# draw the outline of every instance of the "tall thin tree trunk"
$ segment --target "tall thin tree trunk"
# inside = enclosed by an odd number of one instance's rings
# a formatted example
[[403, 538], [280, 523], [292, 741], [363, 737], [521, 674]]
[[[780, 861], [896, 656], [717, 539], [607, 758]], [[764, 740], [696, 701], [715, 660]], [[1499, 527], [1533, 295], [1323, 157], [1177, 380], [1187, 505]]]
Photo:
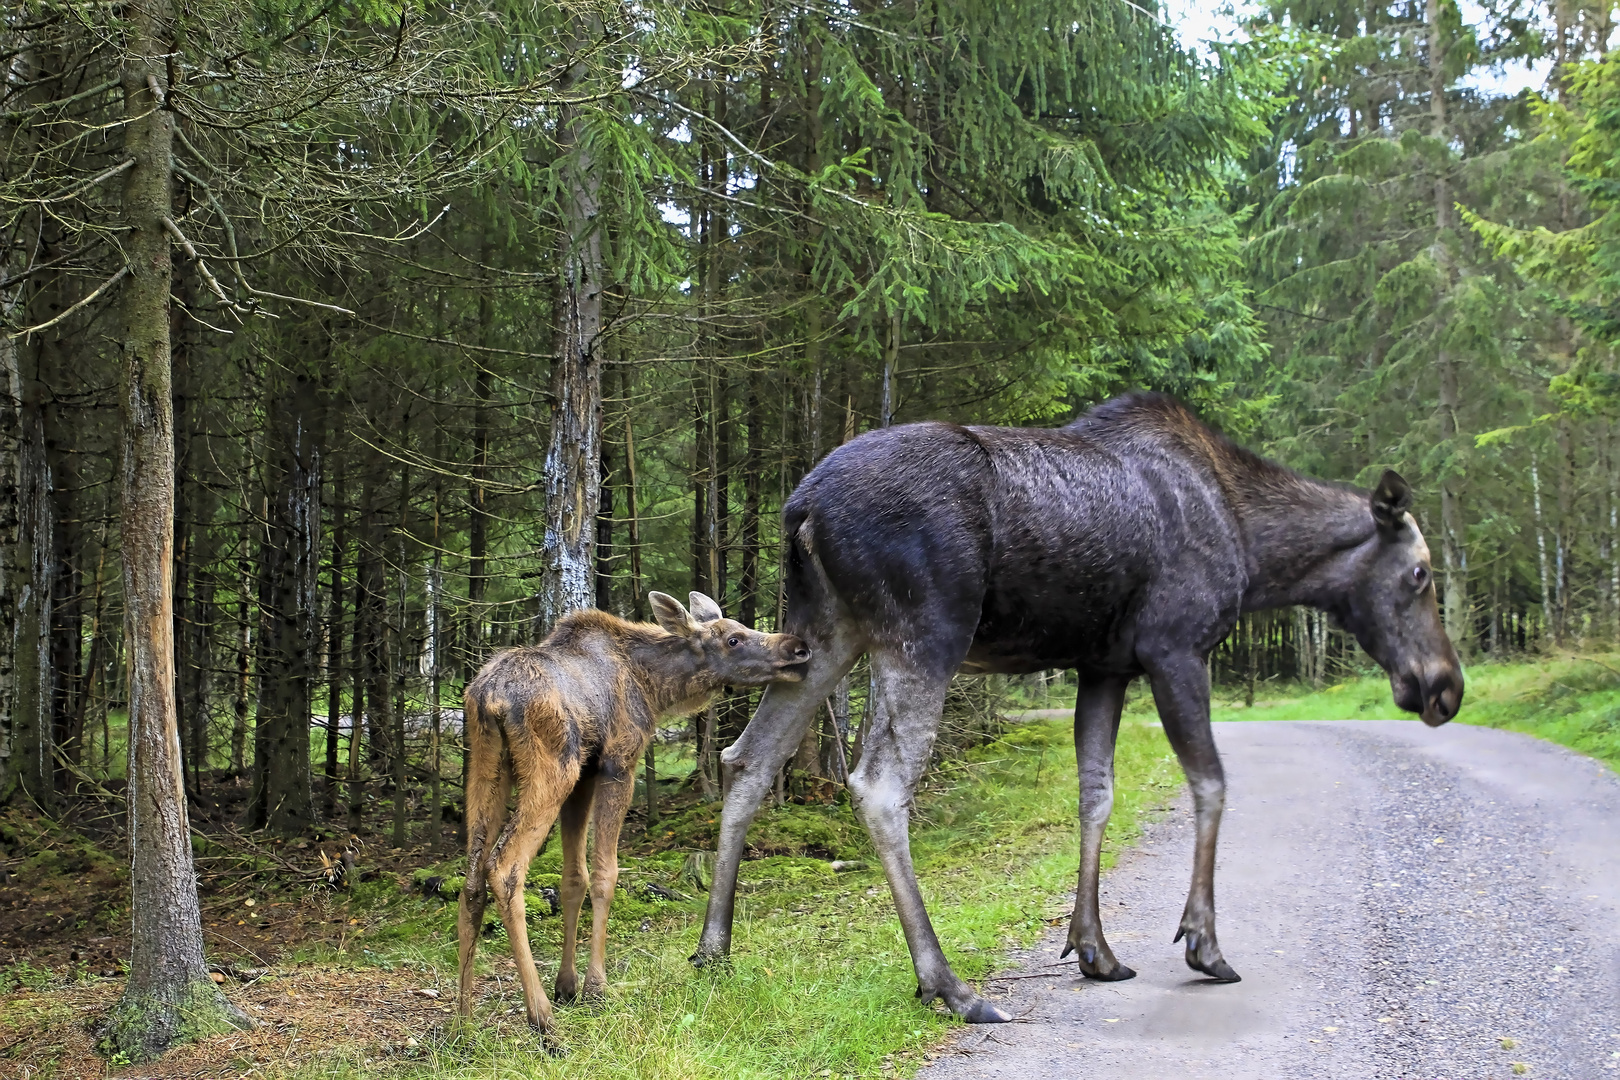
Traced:
[[1538, 455], [1531, 449], [1530, 458], [1533, 501], [1532, 505], [1537, 547], [1540, 590], [1544, 625], [1552, 620], [1554, 609], [1545, 535]]
[[[590, 606], [592, 595], [594, 530], [590, 526], [599, 504], [601, 385], [600, 340], [602, 325], [601, 293], [604, 273], [598, 217], [601, 176], [585, 136], [584, 119], [565, 106], [559, 119], [560, 165], [563, 187], [558, 292], [558, 346], [551, 379], [551, 429], [545, 461], [544, 556], [539, 600], [540, 632], [547, 632], [565, 612]], [[581, 50], [596, 37], [594, 19], [581, 18], [574, 37]], [[584, 75], [584, 61], [569, 68], [561, 81], [564, 96]]]
[[400, 472], [398, 543], [396, 617], [392, 622], [393, 649], [391, 653], [391, 664], [393, 671], [392, 745], [393, 819], [393, 843], [395, 847], [404, 847], [407, 842], [407, 776], [405, 703], [406, 689], [406, 660], [408, 604], [408, 586], [406, 546], [409, 506], [409, 467], [402, 464]]
[[175, 707], [172, 593], [174, 497], [174, 448], [169, 337], [170, 251], [164, 221], [171, 213], [170, 167], [174, 117], [159, 96], [164, 84], [172, 12], [167, 0], [149, 0], [128, 9], [122, 80], [126, 114], [125, 149], [136, 161], [123, 186], [124, 244], [131, 272], [122, 297], [124, 370], [120, 396], [122, 430], [120, 527], [129, 679], [129, 830], [131, 847], [132, 951], [125, 992], [102, 1023], [102, 1039], [132, 1060], [150, 1059], [173, 1043], [231, 1026], [248, 1027], [247, 1018], [226, 1000], [206, 970]]
[[[1467, 592], [1466, 526], [1459, 468], [1448, 465], [1440, 479], [1442, 550], [1444, 572], [1444, 611], [1446, 627], [1459, 653], [1466, 655], [1471, 631]], [[1446, 79], [1441, 34], [1442, 0], [1426, 0], [1431, 136], [1440, 141], [1447, 137]], [[1452, 227], [1452, 198], [1443, 163], [1434, 181], [1435, 235], [1433, 250], [1439, 272], [1440, 292], [1435, 307], [1440, 310], [1452, 287], [1454, 270], [1447, 245]], [[1438, 407], [1441, 438], [1454, 448], [1459, 438], [1461, 402], [1459, 365], [1456, 358], [1440, 348], [1434, 360], [1439, 382]]]
[[329, 563], [330, 583], [327, 628], [327, 678], [328, 700], [323, 769], [325, 776], [324, 815], [329, 822], [336, 815], [339, 781], [339, 761], [342, 712], [343, 670], [343, 598], [344, 588], [343, 565], [346, 548], [345, 474], [341, 465], [337, 468], [333, 490], [333, 538]]
[[248, 725], [251, 660], [254, 643], [253, 626], [253, 604], [250, 594], [253, 584], [249, 561], [243, 558], [240, 563], [239, 601], [237, 627], [236, 674], [233, 698], [233, 719], [230, 754], [230, 770], [233, 776], [240, 777], [246, 772], [245, 748]]

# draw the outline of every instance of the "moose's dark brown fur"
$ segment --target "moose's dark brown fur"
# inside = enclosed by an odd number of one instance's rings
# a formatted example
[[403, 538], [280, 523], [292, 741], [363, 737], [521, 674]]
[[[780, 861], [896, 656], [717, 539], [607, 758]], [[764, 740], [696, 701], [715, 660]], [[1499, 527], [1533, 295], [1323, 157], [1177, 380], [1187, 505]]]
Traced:
[[1236, 446], [1168, 397], [1134, 394], [1099, 406], [1062, 429], [1022, 429], [919, 423], [870, 432], [832, 451], [800, 484], [785, 508], [787, 628], [805, 637], [814, 655], [802, 682], [770, 687], [743, 735], [722, 755], [728, 786], [708, 910], [694, 963], [707, 963], [729, 951], [735, 882], [748, 824], [821, 701], [864, 652], [872, 664], [872, 705], [850, 787], [888, 878], [925, 1001], [938, 997], [971, 1023], [1009, 1019], [952, 972], [929, 920], [911, 863], [907, 830], [910, 800], [930, 755], [951, 675], [1075, 668], [1079, 681], [1075, 730], [1080, 779], [1081, 863], [1068, 944], [1086, 975], [1100, 979], [1130, 978], [1103, 936], [1097, 906], [1098, 860], [1113, 799], [1113, 750], [1127, 687], [1145, 675], [1165, 730], [1192, 787], [1197, 826], [1192, 884], [1178, 931], [1188, 966], [1223, 982], [1239, 978], [1222, 955], [1215, 934], [1214, 863], [1225, 783], [1210, 724], [1207, 657], [1244, 612], [1301, 603], [1329, 611], [1389, 674], [1395, 703], [1435, 725], [1449, 721], [1461, 703], [1464, 674], [1439, 618], [1424, 539], [1407, 509], [1411, 491], [1393, 471], [1371, 493], [1304, 477]]
[[[586, 889], [585, 831], [594, 816], [595, 839], [590, 880], [594, 930], [583, 992], [594, 995], [604, 990], [607, 917], [617, 878], [617, 841], [632, 795], [636, 766], [661, 717], [696, 713], [725, 685], [755, 685], [800, 679], [810, 653], [802, 640], [789, 634], [762, 634], [724, 617], [712, 598], [693, 592], [690, 612], [672, 597], [656, 592], [649, 596], [658, 625], [635, 623], [592, 609], [566, 615], [540, 645], [506, 650], [489, 661], [466, 688], [468, 870], [458, 918], [461, 1015], [471, 1016], [474, 956], [487, 900], [486, 886], [493, 889], [523, 987], [529, 1024], [543, 1032], [552, 1026], [551, 1004], [540, 985], [525, 928], [525, 873], [556, 820], [561, 819], [564, 944], [554, 994], [563, 1002], [576, 996], [575, 948], [578, 919]], [[516, 810], [508, 817], [508, 797], [516, 787]]]

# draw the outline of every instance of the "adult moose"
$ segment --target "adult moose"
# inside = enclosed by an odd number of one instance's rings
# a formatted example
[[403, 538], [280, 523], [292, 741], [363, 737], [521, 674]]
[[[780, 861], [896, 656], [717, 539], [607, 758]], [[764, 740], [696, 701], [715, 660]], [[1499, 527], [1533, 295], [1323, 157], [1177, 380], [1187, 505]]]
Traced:
[[1019, 673], [1070, 666], [1080, 677], [1074, 728], [1080, 776], [1081, 855], [1078, 892], [1064, 956], [1077, 951], [1082, 973], [1105, 981], [1132, 978], [1103, 938], [1097, 903], [1100, 848], [1112, 806], [1113, 750], [1126, 689], [1133, 677], [1147, 675], [1164, 729], [1190, 782], [1196, 814], [1196, 850], [1190, 891], [1178, 931], [1188, 965], [1220, 981], [1238, 980], [1216, 943], [1213, 877], [1225, 779], [1210, 728], [1207, 656], [1244, 612], [1303, 603], [1329, 611], [1389, 674], [1396, 704], [1437, 726], [1456, 714], [1464, 687], [1458, 658], [1439, 620], [1424, 540], [1409, 513], [1410, 491], [1398, 474], [1386, 472], [1373, 493], [1308, 479], [1232, 444], [1171, 398], [1138, 393], [1105, 403], [1062, 429], [1014, 429], [923, 423], [873, 431], [835, 450], [799, 485], [783, 512], [788, 551], [786, 628], [806, 640], [813, 657], [801, 683], [771, 685], [742, 737], [721, 756], [729, 783], [709, 903], [695, 964], [729, 952], [735, 883], [749, 821], [820, 703], [862, 652], [870, 654], [875, 701], [850, 790], [883, 864], [925, 1001], [939, 998], [970, 1023], [1002, 1022], [1008, 1016], [973, 992], [950, 968], [928, 918], [909, 855], [908, 806], [931, 751], [952, 673]]
[[[605, 989], [606, 925], [618, 875], [617, 842], [631, 800], [636, 767], [660, 717], [697, 713], [727, 684], [751, 686], [800, 678], [810, 655], [803, 641], [793, 635], [760, 633], [724, 617], [714, 601], [700, 592], [690, 592], [690, 612], [671, 596], [653, 591], [648, 595], [658, 626], [634, 623], [594, 609], [567, 613], [540, 645], [508, 649], [488, 661], [464, 692], [465, 730], [469, 741], [466, 796], [468, 860], [458, 919], [460, 1014], [470, 1018], [473, 1002], [473, 963], [490, 887], [508, 935], [531, 1026], [544, 1033], [552, 1027], [552, 1011], [532, 959], [525, 918], [524, 883], [529, 865], [559, 818], [563, 852], [561, 898], [564, 920], [563, 951], [554, 990], [559, 1000], [572, 1000], [578, 991], [575, 954], [578, 919], [587, 887], [585, 833], [594, 818], [595, 840], [590, 881], [594, 924], [583, 992], [598, 995]], [[516, 786], [516, 811], [507, 817], [508, 795]]]

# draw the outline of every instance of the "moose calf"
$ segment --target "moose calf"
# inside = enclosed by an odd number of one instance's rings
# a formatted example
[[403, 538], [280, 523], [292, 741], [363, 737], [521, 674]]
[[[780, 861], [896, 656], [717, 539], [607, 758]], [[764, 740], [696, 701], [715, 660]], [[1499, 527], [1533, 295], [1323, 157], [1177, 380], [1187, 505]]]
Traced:
[[[575, 947], [578, 918], [586, 889], [585, 830], [594, 815], [595, 840], [590, 882], [593, 911], [592, 941], [583, 991], [594, 995], [604, 990], [607, 917], [618, 874], [617, 842], [632, 796], [636, 767], [661, 717], [695, 714], [724, 686], [800, 680], [811, 653], [798, 636], [759, 633], [724, 617], [714, 601], [698, 591], [690, 594], [691, 612], [672, 597], [655, 591], [648, 596], [658, 625], [630, 622], [593, 609], [567, 614], [540, 645], [506, 650], [490, 660], [466, 688], [464, 702], [469, 753], [466, 782], [467, 873], [458, 918], [460, 1015], [471, 1016], [474, 955], [487, 900], [486, 882], [493, 890], [522, 984], [530, 1025], [544, 1033], [552, 1026], [551, 1006], [540, 984], [526, 932], [524, 886], [527, 869], [558, 817], [562, 821], [564, 945], [554, 993], [561, 1002], [576, 997]], [[516, 811], [508, 817], [508, 794], [516, 786]]]

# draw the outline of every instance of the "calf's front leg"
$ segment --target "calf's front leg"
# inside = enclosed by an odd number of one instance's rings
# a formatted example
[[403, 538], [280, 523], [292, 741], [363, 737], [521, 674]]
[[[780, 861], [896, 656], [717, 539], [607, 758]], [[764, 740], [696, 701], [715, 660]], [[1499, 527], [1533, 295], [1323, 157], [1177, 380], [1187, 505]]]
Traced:
[[1076, 952], [1083, 975], [1105, 981], [1119, 981], [1133, 978], [1136, 972], [1118, 962], [1105, 939], [1100, 923], [1099, 900], [1100, 859], [1104, 836], [1113, 805], [1114, 752], [1128, 679], [1116, 678], [1092, 683], [1082, 682], [1076, 703], [1075, 738], [1080, 787], [1081, 850], [1076, 900], [1063, 957]]
[[1241, 978], [1225, 960], [1216, 940], [1214, 890], [1215, 855], [1225, 790], [1224, 774], [1211, 729], [1208, 673], [1203, 659], [1195, 655], [1178, 655], [1147, 665], [1156, 706], [1167, 736], [1188, 780], [1194, 800], [1196, 838], [1193, 873], [1189, 893], [1175, 941], [1185, 940], [1185, 959], [1188, 966], [1223, 982], [1238, 982]]

